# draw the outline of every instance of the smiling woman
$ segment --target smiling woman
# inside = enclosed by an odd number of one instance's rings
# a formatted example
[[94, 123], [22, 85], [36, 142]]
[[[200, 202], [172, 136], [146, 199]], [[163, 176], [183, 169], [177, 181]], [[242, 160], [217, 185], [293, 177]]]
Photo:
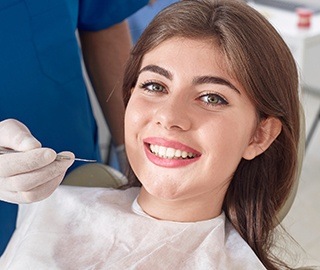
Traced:
[[[300, 123], [299, 118], [298, 77], [293, 57], [286, 45], [267, 20], [239, 1], [183, 1], [178, 8], [170, 8], [159, 14], [145, 31], [133, 50], [126, 71], [124, 83], [124, 95], [126, 104], [127, 150], [133, 168], [143, 185], [138, 201], [150, 215], [160, 218], [159, 212], [170, 219], [190, 219], [194, 221], [216, 215], [222, 207], [235, 228], [253, 249], [268, 270], [278, 268], [270, 252], [272, 234], [278, 212], [288, 197], [296, 177], [297, 151]], [[183, 147], [188, 146], [192, 153], [197, 153], [197, 159], [186, 162], [154, 155], [150, 146], [183, 151]], [[171, 201], [171, 211], [160, 211], [167, 199]], [[152, 143], [148, 143], [149, 136], [153, 138]], [[158, 199], [157, 203], [149, 202]]]
[[[145, 164], [138, 170], [134, 170], [143, 185], [139, 199], [140, 205], [149, 205], [149, 195], [154, 200], [159, 199], [158, 206], [162, 208], [162, 200], [173, 200], [174, 210], [166, 212], [166, 217], [158, 216], [159, 211], [156, 207], [148, 210], [149, 214], [160, 219], [167, 219], [181, 221], [195, 221], [212, 218], [220, 214], [224, 195], [240, 160], [244, 157], [251, 159], [263, 151], [261, 144], [270, 144], [281, 129], [281, 122], [273, 118], [267, 119], [276, 135], [262, 138], [258, 143], [253, 139], [259, 131], [256, 109], [250, 101], [243, 87], [222, 68], [225, 64], [218, 46], [207, 40], [198, 40], [183, 38], [170, 38], [162, 43], [152, 50], [144, 55], [139, 75], [126, 109], [126, 150], [133, 168], [140, 168], [139, 164]], [[166, 152], [184, 153], [185, 158], [176, 158], [168, 157]], [[182, 208], [186, 205], [190, 212], [175, 211]], [[151, 144], [153, 149], [159, 149], [155, 155], [151, 148]], [[211, 205], [209, 212], [206, 205]]]
[[[23, 208], [14, 238], [0, 263], [12, 267], [29, 265], [39, 269], [54, 265], [60, 268], [139, 269], [292, 269], [291, 265], [275, 257], [272, 252], [275, 226], [278, 222], [277, 215], [286, 201], [296, 180], [297, 166], [297, 155], [300, 131], [297, 69], [291, 53], [277, 32], [261, 15], [240, 0], [184, 0], [176, 3], [159, 13], [147, 28], [133, 49], [125, 72], [123, 88], [126, 107], [125, 122], [126, 151], [131, 165], [142, 186], [123, 190], [59, 187], [51, 197], [40, 203]], [[39, 171], [29, 167], [26, 171], [33, 174]], [[21, 163], [24, 158], [18, 153]], [[25, 172], [18, 176], [23, 178]]]

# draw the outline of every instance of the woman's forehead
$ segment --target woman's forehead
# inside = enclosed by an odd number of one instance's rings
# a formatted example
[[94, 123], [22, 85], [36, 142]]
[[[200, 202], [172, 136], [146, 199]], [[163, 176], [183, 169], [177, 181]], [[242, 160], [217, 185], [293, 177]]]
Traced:
[[212, 57], [213, 54], [215, 58], [220, 64], [221, 68], [225, 68], [225, 64], [227, 63], [226, 58], [221, 49], [215, 41], [214, 39], [202, 38], [173, 37], [164, 40], [149, 50], [143, 55], [142, 60], [142, 64], [146, 58], [159, 59], [163, 59], [170, 55], [174, 55], [176, 59], [182, 56], [182, 52], [188, 51], [190, 53], [201, 55], [201, 51], [208, 58]]
[[[231, 65], [228, 57], [216, 37], [208, 38], [200, 38], [178, 37], [173, 37], [164, 40], [156, 46], [149, 50], [142, 58], [141, 64], [139, 70], [143, 69], [145, 65], [152, 64], [157, 64], [178, 61], [183, 60], [186, 62], [186, 66], [190, 64], [195, 66], [203, 59], [207, 60], [211, 60], [213, 65], [217, 67], [220, 71], [224, 73], [233, 80], [237, 80], [235, 74], [237, 73]], [[192, 56], [196, 55], [196, 57]]]

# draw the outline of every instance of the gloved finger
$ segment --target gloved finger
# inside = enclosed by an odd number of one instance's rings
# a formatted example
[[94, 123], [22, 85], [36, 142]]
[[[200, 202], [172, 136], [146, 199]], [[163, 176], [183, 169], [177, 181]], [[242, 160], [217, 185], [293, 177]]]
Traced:
[[[71, 160], [60, 160], [56, 161], [49, 165], [54, 167], [53, 171], [58, 172], [60, 172], [60, 174], [48, 181], [43, 184], [39, 185], [32, 189], [24, 192], [20, 192], [21, 196], [20, 195], [20, 200], [25, 203], [29, 203], [39, 201], [44, 199], [50, 196], [60, 184], [62, 181], [65, 175], [68, 168], [73, 164], [74, 160], [70, 159]], [[69, 156], [70, 158], [74, 158], [74, 154], [70, 152], [62, 152], [58, 154], [60, 154], [65, 156]]]
[[4, 191], [0, 191], [0, 199], [3, 201], [11, 203], [21, 203], [19, 198], [21, 195], [17, 193], [19, 192]]
[[63, 173], [45, 183], [36, 187], [35, 188], [28, 191], [23, 192], [19, 192], [20, 194], [19, 198], [20, 198], [21, 203], [30, 203], [39, 201], [45, 199], [51, 195], [56, 189], [60, 184], [65, 175], [65, 173]]
[[[16, 174], [10, 177], [0, 177], [0, 186], [2, 191], [23, 192], [32, 190], [39, 186], [51, 181], [59, 176], [63, 177], [67, 170], [73, 162], [73, 160], [59, 160], [55, 161], [44, 167], [24, 173], [20, 174]], [[73, 157], [73, 154], [69, 152], [64, 152], [64, 155], [67, 156]], [[62, 178], [60, 179], [62, 182]]]
[[4, 154], [5, 155], [0, 155], [0, 177], [4, 177], [3, 178], [19, 174], [31, 172], [46, 166], [54, 161], [56, 157], [56, 153], [52, 149], [46, 148], [37, 148], [32, 150], [24, 152]]
[[[4, 178], [0, 178], [0, 199], [8, 202], [17, 203], [26, 203], [35, 202], [46, 198], [51, 195], [63, 179], [67, 170], [72, 164], [75, 161], [71, 160], [61, 160], [55, 161], [44, 167], [34, 171], [27, 173], [10, 177]], [[69, 152], [62, 152], [63, 155], [68, 156], [72, 158], [74, 157], [73, 153]]]
[[0, 146], [11, 148], [18, 151], [26, 151], [32, 149], [41, 147], [41, 144], [36, 138], [32, 136], [30, 131], [25, 125], [18, 121], [13, 119], [8, 119], [0, 122]]
[[47, 182], [32, 189], [27, 191], [0, 191], [0, 196], [1, 200], [12, 203], [22, 204], [36, 202], [44, 199], [50, 196], [60, 184], [63, 178], [64, 178], [64, 174], [61, 174]]

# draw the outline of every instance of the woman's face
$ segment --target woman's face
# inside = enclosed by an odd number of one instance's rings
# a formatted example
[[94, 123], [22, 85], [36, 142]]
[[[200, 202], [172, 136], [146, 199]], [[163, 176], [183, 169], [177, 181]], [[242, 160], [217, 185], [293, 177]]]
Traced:
[[211, 202], [215, 199], [221, 204], [227, 188], [234, 172], [241, 159], [246, 152], [255, 130], [257, 122], [255, 109], [247, 97], [245, 91], [239, 83], [229, 76], [224, 68], [225, 62], [217, 46], [208, 41], [177, 38], [172, 38], [162, 43], [144, 56], [140, 70], [138, 79], [127, 107], [125, 119], [125, 133], [126, 149], [132, 168], [143, 185], [144, 192], [151, 197], [169, 201], [189, 201], [203, 203], [210, 198]]

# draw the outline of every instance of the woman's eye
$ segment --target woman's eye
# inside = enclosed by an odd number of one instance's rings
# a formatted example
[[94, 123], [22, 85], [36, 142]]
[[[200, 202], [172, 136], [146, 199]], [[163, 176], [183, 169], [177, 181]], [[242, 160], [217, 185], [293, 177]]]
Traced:
[[161, 84], [153, 82], [146, 82], [148, 83], [144, 83], [139, 86], [143, 89], [147, 90], [149, 92], [164, 92], [165, 90], [165, 86], [164, 88]]
[[206, 95], [202, 95], [199, 99], [208, 105], [213, 105], [211, 106], [220, 105], [226, 105], [229, 103], [224, 98], [217, 94], [204, 94]]

